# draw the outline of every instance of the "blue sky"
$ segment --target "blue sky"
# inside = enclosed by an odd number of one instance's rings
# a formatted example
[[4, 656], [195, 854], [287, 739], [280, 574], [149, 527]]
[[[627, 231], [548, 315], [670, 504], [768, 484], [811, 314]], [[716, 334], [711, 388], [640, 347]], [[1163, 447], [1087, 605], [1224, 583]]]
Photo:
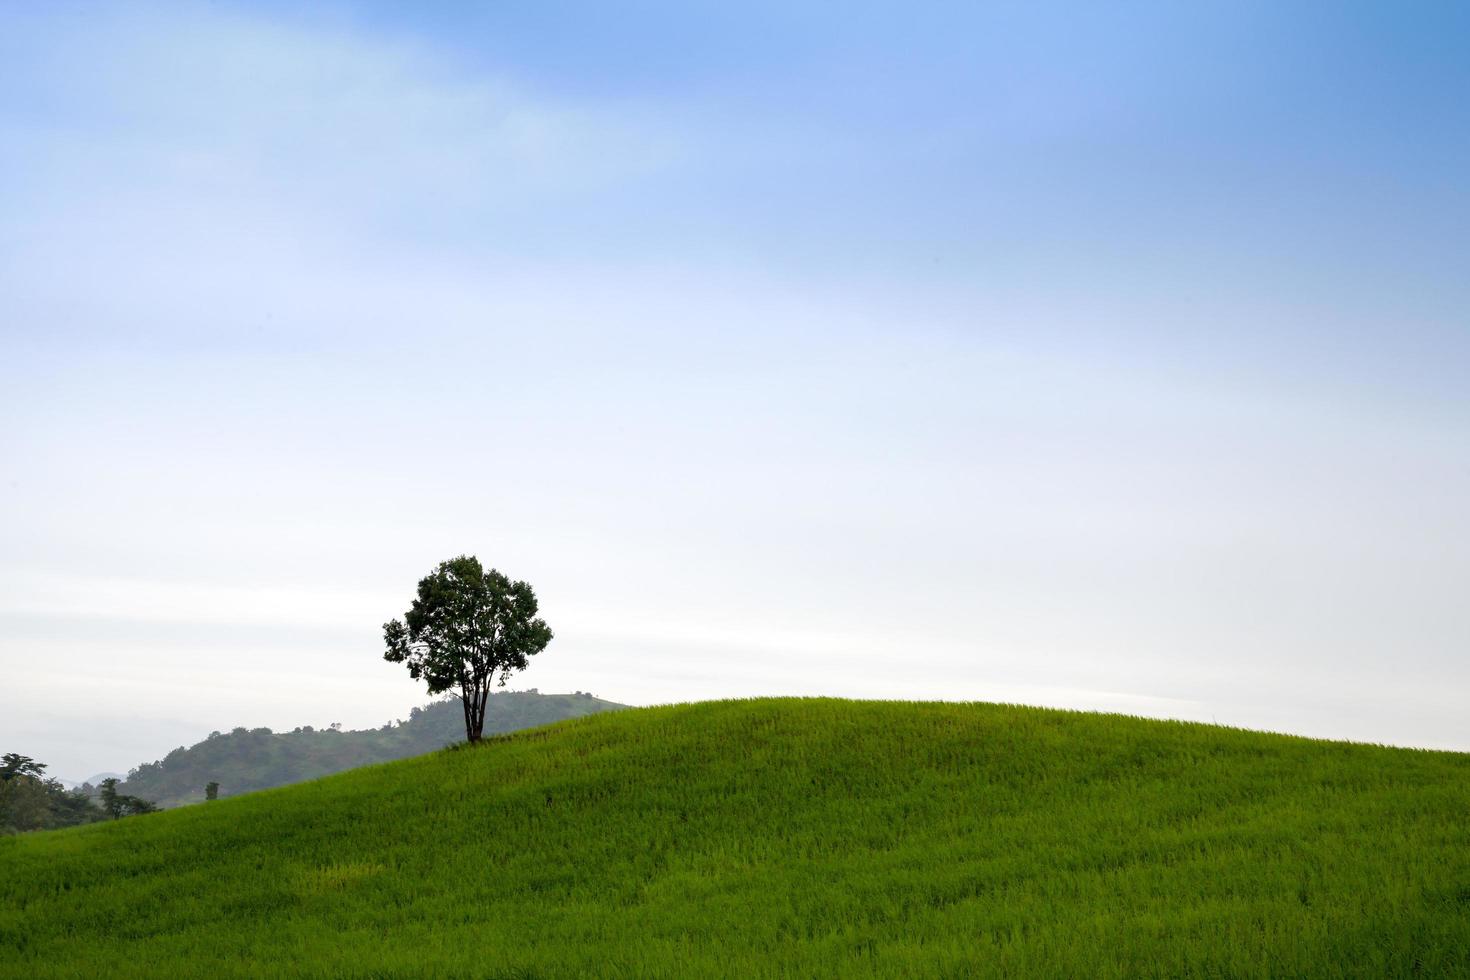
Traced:
[[1242, 4], [685, 5], [15, 5], [0, 6], [0, 441], [9, 465], [0, 487], [0, 655], [24, 705], [0, 720], [0, 740], [72, 777], [129, 766], [233, 724], [374, 723], [405, 714], [418, 692], [378, 655], [378, 631], [433, 562], [465, 550], [537, 585], [559, 639], [519, 683], [640, 702], [769, 693], [1004, 699], [1185, 717], [1330, 736], [1470, 749], [1461, 709], [1470, 690], [1470, 511], [1470, 276], [1470, 12], [1456, 5]]

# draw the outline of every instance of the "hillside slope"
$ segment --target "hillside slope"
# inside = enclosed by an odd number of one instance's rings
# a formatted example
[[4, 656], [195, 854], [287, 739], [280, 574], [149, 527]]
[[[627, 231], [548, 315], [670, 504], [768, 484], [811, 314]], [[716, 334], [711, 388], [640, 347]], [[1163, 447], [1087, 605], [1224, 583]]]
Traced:
[[[413, 710], [408, 720], [374, 729], [340, 731], [307, 727], [276, 733], [267, 728], [239, 728], [227, 733], [216, 733], [190, 747], [179, 747], [161, 759], [132, 769], [120, 790], [167, 807], [204, 800], [204, 786], [211, 781], [219, 782], [221, 798], [316, 778], [360, 766], [412, 757], [464, 740], [464, 722], [459, 701], [440, 701]], [[484, 731], [487, 736], [627, 707], [588, 695], [498, 691], [487, 702]]]
[[1466, 975], [1470, 956], [1470, 756], [1330, 743], [1205, 726], [1005, 706], [778, 699], [712, 703], [608, 713], [300, 785], [108, 824], [0, 840], [0, 968], [17, 975], [232, 974], [556, 976], [1161, 975]]

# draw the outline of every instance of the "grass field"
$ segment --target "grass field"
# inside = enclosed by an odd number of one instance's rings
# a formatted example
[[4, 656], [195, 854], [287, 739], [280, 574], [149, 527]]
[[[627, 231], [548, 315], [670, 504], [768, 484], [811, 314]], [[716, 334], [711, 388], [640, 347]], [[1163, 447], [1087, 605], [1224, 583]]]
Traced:
[[710, 703], [604, 714], [267, 792], [106, 824], [0, 840], [0, 970], [12, 976], [243, 974], [694, 977], [707, 976], [1470, 976], [1470, 756], [1331, 743], [1197, 725], [1006, 706], [778, 699]]

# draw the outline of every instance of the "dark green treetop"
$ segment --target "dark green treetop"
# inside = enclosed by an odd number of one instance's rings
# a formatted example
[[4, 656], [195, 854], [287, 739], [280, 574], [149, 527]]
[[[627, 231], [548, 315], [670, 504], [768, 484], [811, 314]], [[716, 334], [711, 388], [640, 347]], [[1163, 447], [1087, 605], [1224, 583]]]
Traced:
[[5, 753], [0, 759], [0, 781], [8, 781], [17, 777], [29, 777], [40, 780], [44, 778], [45, 764], [36, 762], [33, 758], [16, 753]]
[[404, 619], [384, 623], [385, 660], [407, 664], [411, 677], [425, 681], [430, 695], [448, 691], [461, 700], [467, 740], [476, 743], [482, 736], [487, 698], [496, 682], [502, 687], [509, 673], [525, 669], [530, 657], [544, 650], [554, 635], [543, 619], [537, 618], [538, 604], [530, 584], [512, 580], [495, 569], [485, 570], [475, 556], [460, 556], [444, 562], [418, 583], [418, 593]]
[[118, 783], [117, 778], [107, 778], [101, 782], [99, 795], [103, 811], [114, 819], [132, 815], [156, 812], [157, 808], [152, 802], [135, 796], [119, 793], [117, 789]]

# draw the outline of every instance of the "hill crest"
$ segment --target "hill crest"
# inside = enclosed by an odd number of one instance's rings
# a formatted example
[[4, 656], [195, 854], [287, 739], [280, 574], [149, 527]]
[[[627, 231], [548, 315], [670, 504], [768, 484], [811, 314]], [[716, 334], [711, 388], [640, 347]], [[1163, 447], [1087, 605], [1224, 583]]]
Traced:
[[633, 709], [587, 717], [284, 788], [117, 822], [0, 841], [0, 947], [30, 975], [197, 972], [201, 964], [228, 976], [290, 971], [322, 975], [423, 974], [502, 976], [619, 975], [984, 976], [1463, 975], [1470, 970], [1470, 826], [1470, 755], [1329, 742], [1183, 723], [999, 705], [764, 699]]

